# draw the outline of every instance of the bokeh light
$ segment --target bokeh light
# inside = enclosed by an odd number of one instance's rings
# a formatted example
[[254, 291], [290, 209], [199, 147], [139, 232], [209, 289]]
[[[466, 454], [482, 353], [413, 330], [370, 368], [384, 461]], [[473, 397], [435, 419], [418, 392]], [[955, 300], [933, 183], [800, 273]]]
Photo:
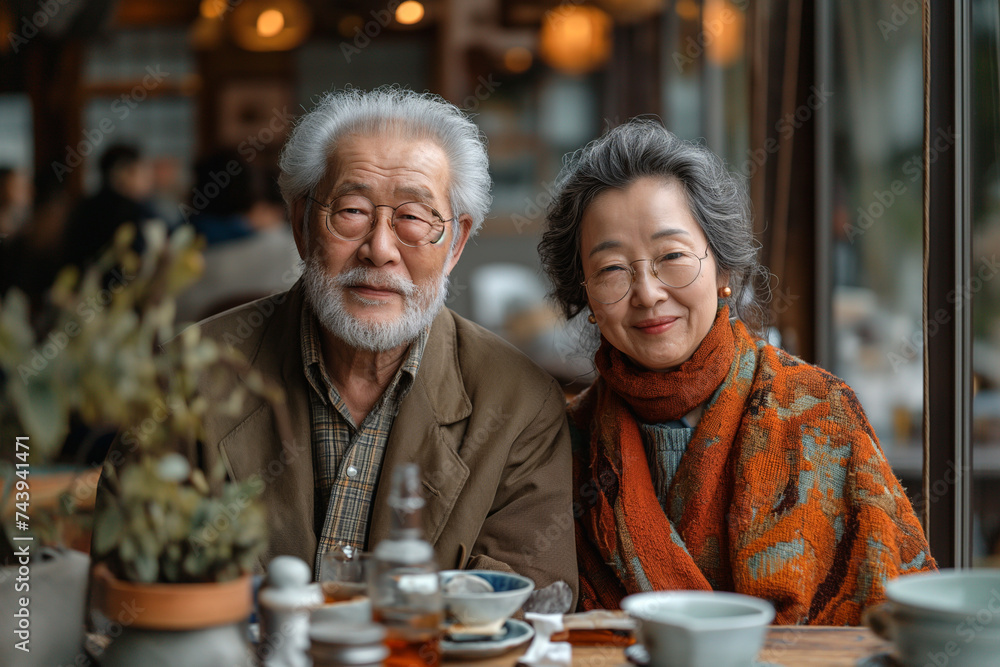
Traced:
[[610, 56], [612, 45], [612, 18], [605, 12], [596, 7], [584, 6], [561, 5], [556, 9], [545, 14], [539, 38], [539, 52], [544, 61], [555, 68], [570, 74], [582, 74], [593, 70], [605, 63]]
[[395, 13], [395, 18], [397, 22], [403, 25], [413, 25], [419, 22], [424, 16], [425, 10], [423, 5], [415, 0], [407, 0], [399, 5]]
[[223, 14], [227, 7], [226, 0], [202, 0], [199, 7], [199, 11], [202, 16], [209, 19], [214, 19], [219, 17]]
[[285, 23], [284, 15], [278, 10], [274, 9], [268, 9], [261, 13], [258, 18], [256, 25], [257, 33], [262, 37], [272, 37], [278, 34], [283, 30]]
[[694, 0], [678, 0], [675, 6], [675, 13], [681, 18], [688, 21], [694, 21], [698, 19], [699, 15], [699, 8], [697, 2]]
[[512, 47], [505, 52], [503, 58], [504, 65], [507, 70], [514, 73], [520, 73], [529, 69], [532, 63], [533, 59], [532, 53], [527, 49], [523, 47]]
[[346, 38], [354, 38], [359, 30], [363, 29], [364, 21], [358, 14], [350, 14], [343, 17], [338, 21], [337, 28], [340, 35]]

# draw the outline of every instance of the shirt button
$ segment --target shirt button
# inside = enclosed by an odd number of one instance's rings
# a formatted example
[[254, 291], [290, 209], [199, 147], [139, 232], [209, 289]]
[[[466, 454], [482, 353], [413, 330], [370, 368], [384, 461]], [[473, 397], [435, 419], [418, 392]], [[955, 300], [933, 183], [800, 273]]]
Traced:
[[357, 476], [358, 472], [357, 468], [353, 466], [349, 466], [346, 472], [348, 477], [353, 478]]

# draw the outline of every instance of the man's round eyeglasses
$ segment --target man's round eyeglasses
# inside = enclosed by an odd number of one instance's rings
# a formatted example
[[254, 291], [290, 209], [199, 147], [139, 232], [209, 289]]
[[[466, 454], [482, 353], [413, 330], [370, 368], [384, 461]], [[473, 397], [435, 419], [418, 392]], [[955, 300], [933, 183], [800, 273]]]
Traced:
[[621, 301], [629, 292], [637, 274], [634, 263], [648, 261], [653, 275], [665, 286], [677, 289], [685, 287], [693, 283], [700, 274], [702, 260], [708, 257], [708, 247], [701, 258], [688, 251], [677, 251], [666, 253], [652, 259], [638, 259], [626, 264], [614, 264], [602, 267], [590, 275], [582, 284], [591, 298], [599, 303], [609, 305]]
[[343, 240], [352, 241], [361, 239], [369, 235], [374, 229], [378, 220], [377, 209], [383, 207], [391, 209], [390, 225], [397, 239], [406, 246], [413, 247], [439, 243], [445, 237], [446, 224], [455, 218], [444, 219], [438, 211], [426, 204], [419, 202], [406, 202], [394, 207], [389, 205], [377, 205], [363, 195], [344, 195], [328, 203], [320, 201], [311, 196], [306, 197], [319, 205], [326, 211], [326, 225], [331, 234]]

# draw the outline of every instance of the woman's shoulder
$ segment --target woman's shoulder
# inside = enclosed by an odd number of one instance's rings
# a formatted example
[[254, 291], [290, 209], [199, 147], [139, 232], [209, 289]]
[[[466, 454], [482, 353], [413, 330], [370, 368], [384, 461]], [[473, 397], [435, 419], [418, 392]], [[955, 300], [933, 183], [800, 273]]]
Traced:
[[762, 394], [770, 397], [764, 404], [780, 405], [787, 418], [795, 415], [804, 418], [818, 413], [824, 415], [824, 421], [831, 418], [842, 427], [859, 428], [874, 439], [874, 434], [861, 404], [854, 391], [844, 380], [823, 368], [809, 363], [775, 346], [762, 342], [758, 344], [759, 350], [758, 372], [755, 378], [755, 393], [758, 397]]
[[810, 363], [778, 347], [763, 341], [758, 341], [759, 359], [758, 380], [769, 381], [776, 384], [793, 386], [809, 391], [819, 392], [825, 395], [831, 390], [853, 392], [844, 380], [823, 368]]

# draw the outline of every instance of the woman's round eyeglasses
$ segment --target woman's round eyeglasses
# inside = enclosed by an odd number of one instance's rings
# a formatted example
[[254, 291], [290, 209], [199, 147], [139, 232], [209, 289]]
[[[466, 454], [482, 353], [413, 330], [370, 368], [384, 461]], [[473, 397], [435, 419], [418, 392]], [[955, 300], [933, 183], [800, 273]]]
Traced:
[[665, 286], [677, 289], [688, 286], [696, 280], [700, 274], [702, 260], [708, 257], [708, 247], [701, 258], [689, 251], [679, 251], [669, 252], [650, 259], [638, 259], [626, 264], [614, 264], [602, 267], [593, 273], [582, 284], [592, 300], [607, 305], [617, 303], [628, 294], [637, 275], [634, 263], [648, 261], [653, 275]]
[[426, 204], [419, 202], [406, 202], [394, 207], [389, 205], [377, 205], [363, 195], [344, 195], [328, 203], [320, 201], [311, 196], [306, 197], [319, 205], [326, 211], [326, 225], [331, 234], [343, 240], [352, 241], [364, 238], [374, 230], [378, 220], [377, 209], [383, 207], [391, 209], [390, 225], [397, 239], [406, 246], [413, 247], [439, 243], [445, 236], [446, 224], [455, 218], [444, 219], [438, 211]]

